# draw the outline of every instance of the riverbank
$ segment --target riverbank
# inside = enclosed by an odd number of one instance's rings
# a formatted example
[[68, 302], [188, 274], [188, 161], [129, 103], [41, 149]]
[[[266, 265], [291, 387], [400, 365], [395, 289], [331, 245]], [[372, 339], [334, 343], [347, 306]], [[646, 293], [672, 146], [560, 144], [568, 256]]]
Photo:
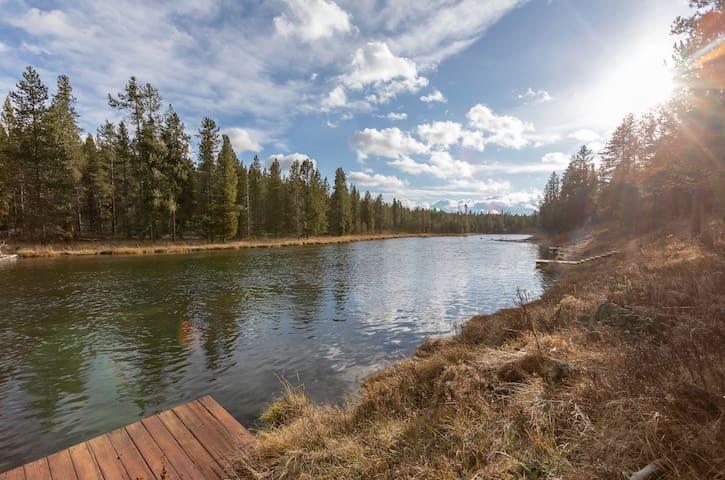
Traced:
[[556, 281], [540, 300], [468, 320], [455, 337], [428, 340], [411, 358], [396, 363], [363, 380], [360, 394], [342, 407], [308, 403], [303, 388], [289, 388], [286, 396], [270, 406], [263, 418], [270, 427], [260, 433], [258, 450], [239, 463], [242, 478], [438, 478], [587, 479], [656, 478], [645, 471], [656, 471], [660, 478], [716, 478], [725, 471], [725, 242], [721, 223], [706, 242], [690, 241], [681, 225], [639, 238], [608, 230], [578, 232], [577, 241], [569, 244], [571, 257], [589, 256], [614, 247], [622, 254], [577, 266], [553, 266]]
[[303, 238], [284, 238], [276, 239], [232, 241], [221, 243], [204, 243], [200, 241], [158, 242], [121, 241], [107, 242], [77, 242], [59, 243], [43, 245], [39, 244], [19, 244], [8, 250], [22, 258], [71, 256], [114, 255], [144, 255], [186, 253], [221, 250], [238, 250], [250, 248], [277, 248], [293, 246], [336, 244], [365, 241], [399, 238], [445, 236], [455, 236], [455, 234], [414, 234], [381, 233], [373, 234], [338, 236], [322, 236]]

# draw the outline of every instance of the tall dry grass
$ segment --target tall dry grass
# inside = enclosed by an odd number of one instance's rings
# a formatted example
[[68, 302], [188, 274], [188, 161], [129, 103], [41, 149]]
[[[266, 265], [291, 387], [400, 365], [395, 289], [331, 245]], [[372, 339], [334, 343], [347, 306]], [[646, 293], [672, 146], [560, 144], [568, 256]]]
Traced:
[[339, 236], [322, 236], [302, 238], [289, 238], [234, 241], [219, 243], [204, 243], [199, 241], [177, 242], [128, 242], [124, 241], [102, 242], [75, 242], [44, 244], [23, 244], [16, 246], [12, 252], [24, 258], [42, 257], [105, 255], [141, 255], [187, 253], [207, 251], [228, 250], [237, 250], [251, 248], [278, 248], [292, 246], [335, 244], [395, 238], [420, 237], [436, 236], [432, 234], [412, 234], [380, 233]]
[[[359, 396], [342, 407], [302, 403], [293, 389], [275, 404], [278, 411], [295, 413], [259, 433], [259, 446], [240, 469], [242, 478], [313, 478], [558, 479], [622, 479], [656, 460], [660, 479], [722, 478], [725, 462], [725, 255], [699, 244], [674, 238], [622, 241], [623, 256], [559, 271], [555, 282], [540, 301], [470, 319], [455, 337], [429, 340], [412, 356], [363, 380]], [[597, 306], [611, 301], [628, 313], [623, 321], [597, 321]], [[596, 252], [596, 240], [586, 246]]]

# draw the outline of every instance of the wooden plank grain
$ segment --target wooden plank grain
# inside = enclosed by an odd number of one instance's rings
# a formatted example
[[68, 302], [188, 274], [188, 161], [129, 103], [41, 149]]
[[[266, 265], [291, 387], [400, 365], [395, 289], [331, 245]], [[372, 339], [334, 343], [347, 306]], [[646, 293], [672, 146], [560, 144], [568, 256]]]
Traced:
[[211, 421], [197, 414], [197, 409], [193, 407], [194, 402], [193, 402], [171, 409], [181, 420], [205, 448], [226, 471], [230, 470], [230, 460], [232, 455], [236, 453], [233, 446], [233, 441], [228, 433], [212, 419]]
[[206, 429], [212, 432], [215, 438], [219, 440], [220, 445], [224, 448], [224, 452], [229, 451], [237, 452], [240, 445], [237, 436], [229, 431], [226, 427], [205, 408], [200, 402], [197, 401], [187, 404], [189, 409], [199, 418]]
[[177, 441], [189, 457], [207, 478], [223, 478], [227, 476], [227, 472], [222, 467], [211, 455], [198, 440], [186, 427], [180, 419], [171, 411], [165, 411], [158, 414], [159, 418]]
[[51, 455], [47, 457], [52, 478], [56, 480], [66, 479], [71, 480], [77, 480], [77, 477], [69, 451], [66, 449]]
[[102, 435], [87, 442], [89, 448], [92, 452], [96, 460], [98, 466], [105, 480], [131, 480], [122, 464], [121, 460], [112, 445], [107, 435]]
[[189, 479], [206, 478], [189, 458], [161, 421], [158, 416], [153, 416], [142, 420], [141, 422], [167, 458], [173, 468], [182, 479]]
[[26, 479], [31, 480], [52, 480], [52, 478], [48, 462], [47, 457], [29, 463], [24, 466], [25, 474]]
[[23, 466], [21, 466], [16, 468], [5, 473], [6, 477], [7, 480], [25, 480], [25, 474]]
[[254, 436], [245, 428], [226, 410], [210, 396], [205, 396], [198, 400], [234, 437], [238, 437], [243, 444], [254, 443], [256, 440]]
[[89, 449], [86, 442], [84, 442], [73, 446], [68, 449], [69, 454], [73, 463], [78, 480], [98, 480], [103, 478], [94, 458]]
[[173, 468], [169, 461], [143, 425], [139, 422], [126, 426], [125, 428], [127, 433], [146, 462], [150, 469], [159, 480], [179, 480], [179, 476]]
[[[135, 480], [154, 480], [156, 477], [149, 468], [144, 459], [127, 433], [125, 429], [121, 428], [108, 433], [108, 437], [126, 471], [130, 477]], [[162, 472], [158, 472], [160, 477]]]

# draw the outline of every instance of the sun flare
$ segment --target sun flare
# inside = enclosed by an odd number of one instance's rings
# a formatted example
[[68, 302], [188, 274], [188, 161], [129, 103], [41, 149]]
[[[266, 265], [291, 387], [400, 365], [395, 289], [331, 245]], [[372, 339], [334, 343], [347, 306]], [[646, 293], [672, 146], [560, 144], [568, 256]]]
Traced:
[[618, 61], [613, 62], [609, 71], [603, 78], [596, 90], [597, 104], [596, 109], [598, 114], [607, 119], [615, 121], [628, 113], [641, 114], [661, 103], [666, 101], [671, 95], [673, 90], [673, 75], [671, 67], [666, 60], [670, 58], [671, 52], [671, 46], [653, 43], [635, 43], [638, 47], [630, 54]]

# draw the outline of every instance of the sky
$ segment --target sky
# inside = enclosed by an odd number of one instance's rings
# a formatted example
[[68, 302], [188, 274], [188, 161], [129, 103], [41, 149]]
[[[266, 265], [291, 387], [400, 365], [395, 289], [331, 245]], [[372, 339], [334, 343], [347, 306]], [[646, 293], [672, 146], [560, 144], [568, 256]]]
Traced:
[[107, 120], [118, 122], [121, 115], [107, 106], [107, 94], [120, 92], [131, 76], [152, 84], [180, 115], [193, 136], [205, 115], [216, 120], [246, 166], [256, 154], [267, 165], [276, 157], [285, 168], [296, 159], [311, 158], [330, 180], [339, 166], [360, 190], [402, 200], [407, 205], [455, 210], [527, 212], [534, 210], [550, 172], [564, 170], [570, 157], [584, 144], [598, 153], [625, 113], [642, 113], [669, 95], [672, 38], [668, 30], [674, 17], [688, 13], [687, 0], [356, 0], [178, 1], [130, 2], [0, 0], [0, 96], [14, 88], [26, 66], [33, 64], [52, 93], [57, 75], [68, 74], [75, 92], [81, 127], [92, 134]]

